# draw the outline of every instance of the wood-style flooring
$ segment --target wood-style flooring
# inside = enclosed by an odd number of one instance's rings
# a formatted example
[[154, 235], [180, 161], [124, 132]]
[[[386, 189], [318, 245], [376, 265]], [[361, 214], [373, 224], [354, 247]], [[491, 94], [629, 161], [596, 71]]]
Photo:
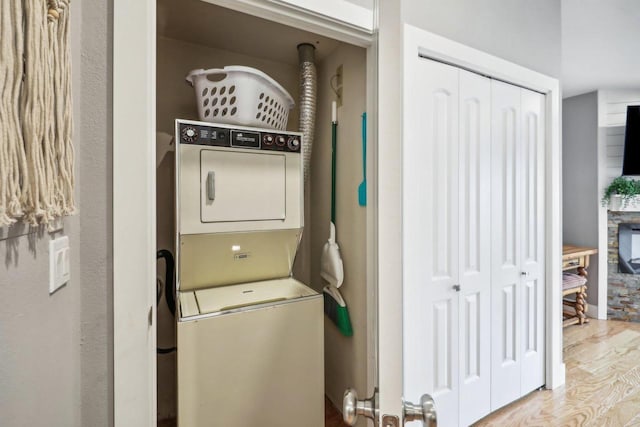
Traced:
[[616, 321], [602, 321], [590, 319], [590, 323], [581, 326], [575, 325], [563, 329], [564, 337], [564, 359], [566, 366], [566, 385], [555, 390], [536, 391], [479, 421], [473, 426], [570, 426], [617, 427], [640, 426], [640, 324]]
[[349, 427], [343, 421], [342, 414], [339, 410], [335, 408], [329, 399], [325, 398], [325, 427]]

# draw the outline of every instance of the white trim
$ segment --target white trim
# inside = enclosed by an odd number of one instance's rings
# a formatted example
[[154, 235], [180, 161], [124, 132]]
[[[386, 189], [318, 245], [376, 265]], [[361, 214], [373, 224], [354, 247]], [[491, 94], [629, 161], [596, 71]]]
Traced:
[[311, 14], [316, 15], [330, 17], [338, 22], [350, 25], [371, 33], [373, 29], [373, 11], [357, 4], [342, 0], [266, 0], [271, 3], [287, 5]]
[[597, 197], [598, 203], [597, 207], [598, 251], [597, 257], [598, 267], [598, 319], [606, 319], [607, 315], [606, 310], [607, 305], [608, 283], [608, 211], [606, 207], [599, 203], [601, 195], [603, 194], [607, 185], [608, 187], [606, 168], [606, 129], [605, 124], [604, 111], [600, 106], [605, 102], [606, 94], [598, 90], [597, 95], [598, 122], [597, 124]]
[[561, 288], [560, 284], [562, 251], [561, 168], [560, 89], [558, 80], [486, 53], [412, 26], [405, 23], [404, 30], [404, 41], [405, 51], [404, 66], [407, 67], [411, 59], [418, 54], [486, 75], [507, 82], [537, 91], [546, 95], [546, 173], [545, 183], [546, 205], [546, 251], [546, 320], [546, 388], [557, 388], [565, 383], [565, 367], [562, 361], [562, 323]]
[[603, 318], [599, 317], [599, 307], [600, 306], [596, 305], [589, 304], [587, 308], [587, 316], [591, 318], [596, 319], [606, 320], [606, 309], [605, 312], [605, 317]]
[[[400, 2], [380, 0], [378, 12], [379, 24], [377, 65], [378, 69], [377, 90], [377, 139], [375, 154], [377, 204], [373, 207], [377, 211], [376, 230], [378, 304], [376, 308], [378, 316], [378, 365], [379, 395], [378, 401], [380, 418], [386, 415], [402, 417], [403, 375], [403, 303], [402, 282], [403, 278], [402, 257], [402, 204], [403, 196], [402, 173], [402, 93], [403, 83], [401, 7]], [[378, 425], [384, 425], [380, 419]]]
[[377, 78], [377, 44], [373, 44], [367, 50], [366, 96], [367, 126], [367, 156], [366, 160], [367, 180], [367, 188], [366, 233], [367, 239], [366, 246], [367, 250], [366, 255], [367, 323], [367, 385], [366, 396], [372, 396], [379, 385], [378, 375], [378, 316], [377, 312], [378, 302], [377, 250], [376, 226], [377, 214], [375, 207], [377, 203], [377, 191], [373, 190], [377, 188], [377, 169], [375, 165], [375, 154], [377, 150], [377, 98], [376, 94]]
[[156, 0], [139, 1], [115, 0], [113, 31], [113, 293], [114, 315], [114, 424], [120, 427], [151, 427], [156, 425], [156, 324], [149, 325], [150, 316], [155, 319], [155, 269], [156, 235], [155, 126]]
[[[280, 0], [201, 0], [206, 2], [259, 17], [293, 27], [301, 29], [361, 47], [368, 47], [372, 41], [373, 12], [369, 11], [369, 17], [363, 12], [367, 9], [360, 10], [360, 14], [351, 12], [348, 16], [336, 17], [326, 16], [301, 7], [296, 7]], [[308, 0], [301, 0], [299, 2], [309, 4]], [[358, 24], [350, 23], [349, 19], [355, 20]], [[367, 20], [371, 22], [368, 26], [364, 24]], [[321, 6], [323, 2], [314, 2]], [[339, 3], [350, 4], [343, 1]], [[328, 9], [323, 6], [323, 10]]]

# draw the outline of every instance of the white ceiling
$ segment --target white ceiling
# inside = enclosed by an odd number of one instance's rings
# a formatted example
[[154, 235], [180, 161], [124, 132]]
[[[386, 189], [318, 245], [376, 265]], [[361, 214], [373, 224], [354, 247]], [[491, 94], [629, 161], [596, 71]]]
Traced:
[[640, 88], [640, 0], [562, 0], [562, 75], [563, 97], [567, 97], [602, 89]]
[[316, 59], [320, 61], [334, 50], [338, 45], [337, 41], [308, 32], [257, 17], [245, 14], [198, 0], [158, 0], [158, 33], [166, 37], [203, 45], [292, 65], [298, 65], [297, 45], [301, 43], [312, 43], [316, 48]]

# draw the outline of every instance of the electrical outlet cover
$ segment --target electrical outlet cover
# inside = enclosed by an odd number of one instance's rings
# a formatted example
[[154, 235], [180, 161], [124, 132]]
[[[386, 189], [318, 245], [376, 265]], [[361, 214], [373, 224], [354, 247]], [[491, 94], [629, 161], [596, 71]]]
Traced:
[[49, 255], [50, 257], [50, 271], [49, 292], [51, 295], [70, 280], [70, 259], [69, 240], [68, 236], [64, 236], [50, 241]]

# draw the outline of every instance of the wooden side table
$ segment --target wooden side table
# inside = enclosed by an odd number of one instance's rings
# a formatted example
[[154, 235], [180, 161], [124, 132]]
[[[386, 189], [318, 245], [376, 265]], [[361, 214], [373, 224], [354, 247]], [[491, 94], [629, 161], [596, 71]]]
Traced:
[[[588, 322], [586, 316], [587, 306], [587, 283], [582, 285], [563, 289], [563, 306], [573, 307], [574, 311], [563, 310], [563, 326], [575, 324], [583, 324]], [[563, 271], [576, 270], [577, 274], [587, 279], [588, 274], [586, 269], [588, 268], [590, 255], [597, 253], [597, 249], [593, 248], [568, 245], [563, 245]], [[575, 294], [575, 301], [564, 297], [571, 294]]]

